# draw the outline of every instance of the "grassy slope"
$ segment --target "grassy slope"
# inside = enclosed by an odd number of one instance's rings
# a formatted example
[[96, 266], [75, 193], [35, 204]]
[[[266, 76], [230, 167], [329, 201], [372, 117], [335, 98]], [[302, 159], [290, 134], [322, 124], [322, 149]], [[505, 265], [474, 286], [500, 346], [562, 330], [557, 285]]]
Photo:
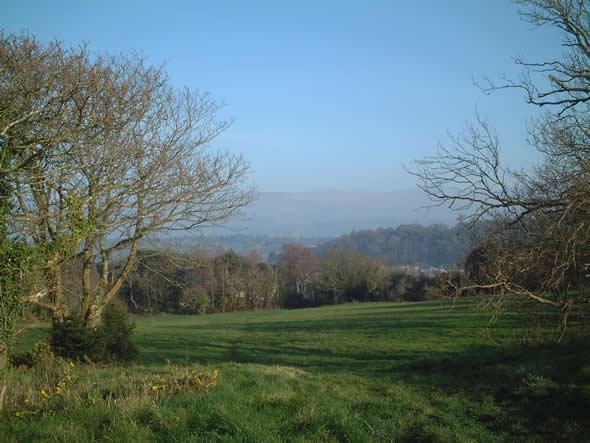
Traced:
[[[40, 375], [33, 390], [29, 372], [13, 373], [12, 402], [0, 427], [0, 440], [90, 440], [95, 439], [181, 441], [210, 440], [278, 441], [283, 440], [342, 441], [426, 441], [585, 440], [590, 432], [590, 357], [587, 341], [579, 340], [559, 346], [550, 343], [521, 345], [522, 338], [530, 335], [525, 314], [505, 314], [490, 328], [486, 328], [490, 315], [473, 311], [470, 301], [457, 304], [452, 311], [447, 303], [355, 304], [290, 311], [221, 314], [202, 317], [173, 316], [137, 319], [137, 340], [141, 349], [139, 364], [128, 368], [76, 368], [80, 380], [70, 388], [68, 400], [59, 402], [37, 415], [22, 419], [13, 416], [26, 399], [35, 397], [44, 385]], [[175, 395], [150, 390], [158, 375], [169, 381], [187, 366], [202, 365], [202, 371], [220, 370], [218, 384], [202, 394], [183, 389]], [[29, 342], [42, 336], [42, 328], [30, 331]], [[533, 330], [536, 339], [540, 331]]]

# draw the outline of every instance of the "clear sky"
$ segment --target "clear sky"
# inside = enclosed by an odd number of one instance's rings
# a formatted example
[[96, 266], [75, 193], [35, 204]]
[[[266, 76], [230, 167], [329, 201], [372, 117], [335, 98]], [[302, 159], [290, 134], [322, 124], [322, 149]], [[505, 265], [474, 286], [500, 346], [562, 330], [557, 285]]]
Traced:
[[74, 44], [87, 41], [93, 51], [115, 53], [137, 52], [155, 64], [165, 63], [173, 84], [211, 92], [212, 96], [225, 104], [221, 117], [235, 120], [229, 130], [216, 140], [213, 147], [243, 154], [252, 163], [252, 178], [260, 191], [363, 190], [389, 191], [413, 187], [415, 180], [402, 167], [435, 151], [438, 142], [445, 142], [448, 132], [458, 133], [473, 118], [476, 111], [496, 127], [506, 156], [513, 165], [526, 167], [535, 156], [525, 142], [526, 122], [534, 113], [517, 91], [506, 91], [486, 97], [474, 84], [472, 79], [509, 73], [516, 77], [520, 71], [512, 63], [513, 56], [525, 56], [535, 61], [560, 53], [559, 35], [549, 29], [538, 29], [520, 20], [516, 7], [509, 0], [289, 1], [174, 1], [124, 1], [4, 0], [0, 16], [0, 28], [12, 33], [30, 32], [43, 41], [58, 39]]

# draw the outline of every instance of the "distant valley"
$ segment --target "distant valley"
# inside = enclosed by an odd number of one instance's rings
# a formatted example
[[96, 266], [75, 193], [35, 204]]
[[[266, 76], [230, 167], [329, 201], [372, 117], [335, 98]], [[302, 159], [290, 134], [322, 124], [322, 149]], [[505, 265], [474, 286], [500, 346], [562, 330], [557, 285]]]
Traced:
[[247, 209], [242, 217], [231, 224], [228, 229], [214, 229], [203, 232], [204, 236], [175, 238], [167, 241], [171, 247], [178, 249], [192, 249], [197, 248], [212, 252], [231, 249], [244, 256], [255, 250], [266, 261], [273, 262], [278, 259], [282, 245], [288, 243], [298, 243], [315, 250], [318, 255], [324, 255], [330, 247], [340, 247], [357, 249], [373, 257], [397, 264], [438, 266], [455, 263], [465, 248], [465, 243], [454, 227], [456, 220], [456, 213], [442, 207], [426, 208], [430, 203], [418, 189], [394, 192], [381, 192], [359, 191], [354, 192], [332, 191], [292, 193], [274, 192], [265, 192]]

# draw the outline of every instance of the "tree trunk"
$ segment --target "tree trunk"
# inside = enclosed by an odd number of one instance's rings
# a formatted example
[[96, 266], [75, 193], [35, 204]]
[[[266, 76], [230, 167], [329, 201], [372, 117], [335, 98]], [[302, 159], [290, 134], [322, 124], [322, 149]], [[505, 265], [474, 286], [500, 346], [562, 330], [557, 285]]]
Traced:
[[574, 300], [570, 297], [561, 309], [560, 318], [560, 325], [559, 327], [560, 335], [557, 341], [559, 343], [561, 343], [565, 336], [566, 331], [567, 327], [567, 323], [569, 314], [574, 304]]
[[90, 307], [88, 317], [85, 322], [85, 328], [94, 328], [98, 326], [100, 322], [102, 312], [105, 306], [106, 305], [99, 305], [95, 304]]
[[62, 277], [60, 265], [51, 265], [47, 270], [46, 277], [49, 301], [49, 305], [51, 306], [52, 318], [52, 323], [62, 323], [69, 314], [69, 310], [64, 298], [63, 292]]
[[0, 411], [4, 410], [3, 409], [4, 400], [7, 389], [7, 385], [6, 381], [1, 381], [0, 384]]
[[[5, 344], [0, 344], [0, 372], [8, 367], [8, 346]], [[4, 398], [7, 390], [7, 383], [5, 375], [0, 381], [0, 411], [4, 410], [3, 409]]]
[[[102, 310], [108, 305], [118, 292], [131, 271], [136, 259], [139, 240], [135, 239], [131, 246], [128, 258], [121, 274], [108, 290], [108, 292], [104, 293], [99, 292], [95, 294], [92, 301], [89, 305], [87, 318], [83, 320], [86, 328], [93, 328], [99, 325], [101, 318]], [[106, 282], [108, 278], [108, 266], [103, 266], [101, 278]], [[102, 291], [106, 283], [96, 289], [98, 291]]]
[[0, 345], [0, 371], [8, 367], [8, 348], [5, 344], [1, 344], [3, 345]]
[[82, 273], [82, 297], [80, 309], [80, 314], [81, 318], [85, 320], [88, 316], [89, 312], [90, 301], [91, 295], [91, 270], [92, 264], [90, 260], [90, 254], [89, 249], [87, 246], [84, 251], [84, 259]]

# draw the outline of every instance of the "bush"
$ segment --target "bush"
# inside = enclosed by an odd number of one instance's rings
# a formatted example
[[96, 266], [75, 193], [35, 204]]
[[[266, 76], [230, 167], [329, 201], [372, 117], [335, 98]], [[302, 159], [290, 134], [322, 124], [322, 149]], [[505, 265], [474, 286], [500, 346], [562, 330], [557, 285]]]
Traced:
[[15, 367], [20, 367], [22, 366], [30, 368], [33, 367], [34, 363], [33, 356], [33, 352], [24, 352], [22, 353], [17, 353], [10, 356], [9, 360], [10, 366]]
[[111, 304], [106, 307], [102, 314], [100, 326], [93, 329], [85, 328], [80, 318], [69, 317], [62, 323], [53, 324], [50, 334], [51, 349], [59, 356], [73, 360], [82, 360], [87, 357], [96, 362], [114, 362], [131, 361], [137, 356], [138, 350], [136, 345], [131, 338], [135, 324], [129, 321], [127, 313], [117, 305]]
[[96, 352], [95, 359], [98, 361], [130, 361], [136, 358], [138, 352], [138, 348], [132, 338], [132, 333], [135, 328], [135, 324], [128, 319], [128, 314], [119, 305], [109, 304], [105, 309], [102, 315], [102, 322], [95, 332], [96, 341], [95, 344]]
[[81, 360], [86, 356], [94, 360], [96, 359], [96, 335], [94, 330], [85, 328], [81, 320], [76, 317], [69, 317], [60, 323], [54, 323], [50, 331], [50, 345], [55, 354], [67, 359], [74, 360]]

